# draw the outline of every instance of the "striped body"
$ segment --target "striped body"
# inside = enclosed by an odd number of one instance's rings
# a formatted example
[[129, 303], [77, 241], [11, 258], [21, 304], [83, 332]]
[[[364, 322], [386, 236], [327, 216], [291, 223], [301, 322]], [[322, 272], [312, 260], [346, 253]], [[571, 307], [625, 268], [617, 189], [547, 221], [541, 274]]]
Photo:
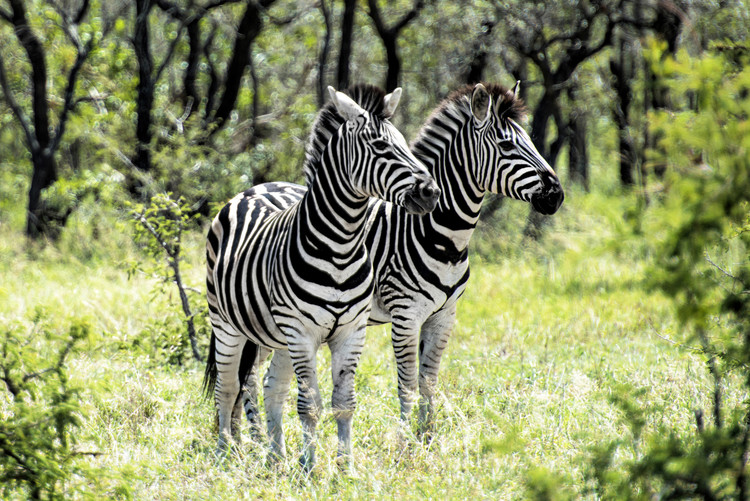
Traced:
[[[436, 209], [426, 216], [414, 216], [387, 202], [371, 201], [368, 211], [366, 245], [375, 271], [375, 288], [369, 322], [372, 326], [392, 321], [392, 342], [397, 362], [399, 395], [402, 420], [408, 420], [418, 391], [421, 397], [419, 419], [420, 430], [428, 431], [433, 420], [433, 400], [441, 356], [448, 342], [455, 318], [457, 300], [465, 290], [469, 276], [468, 245], [478, 220], [484, 195], [488, 191], [530, 203], [539, 213], [553, 214], [563, 202], [563, 192], [555, 173], [538, 152], [530, 139], [518, 122], [523, 114], [523, 108], [515, 93], [496, 85], [478, 85], [459, 89], [437, 107], [411, 146], [419, 161], [424, 163], [440, 187], [441, 193]], [[275, 355], [265, 379], [266, 392], [278, 391], [280, 370], [275, 366]], [[255, 401], [254, 382], [248, 382], [246, 400]], [[267, 412], [277, 412], [270, 404], [266, 401]]]
[[[279, 350], [285, 360], [285, 369], [296, 374], [300, 388], [297, 406], [303, 425], [303, 464], [309, 468], [314, 462], [314, 431], [322, 407], [317, 382], [316, 353], [321, 343], [330, 346], [334, 371], [333, 409], [339, 428], [339, 455], [349, 455], [351, 418], [355, 407], [353, 378], [362, 348], [373, 288], [372, 268], [364, 244], [364, 226], [369, 197], [374, 195], [421, 214], [433, 208], [439, 192], [423, 166], [412, 155], [398, 131], [387, 121], [399, 98], [370, 87], [353, 89], [353, 96], [373, 108], [368, 110], [341, 93], [332, 94], [332, 101], [317, 118], [307, 152], [306, 168], [310, 171], [311, 185], [304, 191], [284, 183], [266, 183], [235, 196], [214, 219], [207, 241], [207, 278], [208, 302], [213, 331], [206, 381], [213, 388], [219, 415], [219, 449], [226, 449], [230, 437], [236, 434], [231, 422], [238, 417], [242, 354], [254, 364], [257, 348]], [[280, 418], [269, 421], [273, 452], [279, 456], [285, 453]]]

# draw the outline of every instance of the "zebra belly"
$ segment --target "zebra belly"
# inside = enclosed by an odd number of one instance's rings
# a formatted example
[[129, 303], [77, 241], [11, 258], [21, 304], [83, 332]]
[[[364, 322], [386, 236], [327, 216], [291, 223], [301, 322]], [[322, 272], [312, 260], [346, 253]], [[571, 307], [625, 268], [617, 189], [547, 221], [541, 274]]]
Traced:
[[370, 325], [380, 325], [392, 322], [391, 321], [391, 315], [382, 300], [379, 294], [374, 294], [371, 303], [371, 308], [369, 318], [367, 324]]

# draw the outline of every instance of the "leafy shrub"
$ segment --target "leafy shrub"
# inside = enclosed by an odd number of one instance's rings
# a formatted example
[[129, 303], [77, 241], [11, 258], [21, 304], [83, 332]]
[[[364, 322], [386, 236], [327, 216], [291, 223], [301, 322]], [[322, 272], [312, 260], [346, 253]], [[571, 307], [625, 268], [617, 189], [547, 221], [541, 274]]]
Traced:
[[[88, 489], [98, 489], [106, 477], [113, 478], [112, 474], [104, 474], [88, 464], [87, 457], [97, 453], [79, 451], [77, 447], [83, 414], [80, 404], [80, 388], [70, 382], [67, 360], [77, 352], [79, 344], [89, 336], [90, 327], [86, 322], [75, 320], [65, 333], [59, 333], [50, 326], [39, 311], [35, 315], [33, 328], [29, 331], [18, 326], [3, 327], [0, 331], [0, 379], [4, 384], [0, 400], [0, 493], [9, 497], [23, 495], [32, 499], [68, 499], [71, 493], [84, 488], [80, 480], [84, 477]], [[116, 495], [127, 496], [127, 488], [116, 486]]]
[[[636, 398], [621, 393], [617, 400], [636, 442], [620, 441], [603, 445], [595, 451], [590, 474], [596, 493], [606, 499], [670, 499], [681, 498], [716, 499], [749, 499], [747, 463], [750, 450], [750, 403], [746, 398], [750, 387], [750, 67], [722, 55], [708, 55], [696, 60], [683, 52], [660, 63], [659, 46], [651, 52], [652, 68], [668, 84], [673, 100], [683, 111], [660, 111], [653, 116], [652, 125], [661, 136], [661, 149], [666, 157], [658, 159], [670, 167], [657, 205], [642, 212], [636, 226], [650, 238], [655, 258], [651, 266], [650, 285], [670, 295], [684, 331], [684, 343], [703, 356], [713, 384], [707, 397], [710, 409], [695, 408], [695, 432], [685, 435], [667, 426], [641, 437], [646, 409], [638, 405]], [[739, 379], [743, 396], [725, 393], [735, 379]], [[622, 468], [617, 465], [616, 457], [626, 449], [632, 458]]]
[[[189, 346], [195, 359], [201, 361], [196, 332], [196, 317], [205, 316], [205, 311], [195, 311], [191, 304], [191, 296], [197, 295], [202, 297], [202, 292], [185, 285], [182, 273], [183, 253], [183, 236], [196, 215], [182, 197], [176, 200], [167, 193], [153, 196], [148, 206], [142, 204], [132, 205], [130, 213], [133, 223], [134, 239], [144, 250], [149, 259], [147, 264], [139, 262], [133, 263], [129, 274], [141, 270], [159, 278], [160, 282], [159, 292], [165, 292], [171, 283], [176, 286], [179, 294], [181, 310], [184, 316], [185, 328], [179, 336], [171, 326], [175, 323], [168, 319], [163, 321], [160, 326], [152, 324], [158, 334], [154, 336], [148, 329], [144, 331], [145, 339], [151, 338], [157, 346], [161, 346], [169, 361], [181, 364]], [[198, 326], [205, 326], [205, 322], [197, 321]]]

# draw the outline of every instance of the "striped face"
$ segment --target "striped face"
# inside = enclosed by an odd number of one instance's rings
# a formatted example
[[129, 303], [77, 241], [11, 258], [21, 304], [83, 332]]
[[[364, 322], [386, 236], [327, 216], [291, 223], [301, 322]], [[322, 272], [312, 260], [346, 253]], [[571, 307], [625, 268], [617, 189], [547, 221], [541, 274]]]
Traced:
[[[416, 159], [402, 135], [390, 122], [387, 118], [381, 118], [362, 109], [346, 95], [336, 92], [332, 97], [340, 115], [348, 121], [337, 131], [348, 151], [349, 161], [344, 163], [348, 169], [348, 175], [354, 192], [362, 196], [379, 198], [403, 207], [411, 214], [426, 214], [434, 209], [440, 194], [439, 188], [423, 164]], [[397, 105], [400, 95], [400, 88], [384, 97], [384, 104], [387, 116], [391, 116]]]
[[[493, 103], [489, 95], [481, 96], [487, 92], [480, 83], [475, 89], [472, 99], [472, 108], [476, 147], [475, 177], [481, 189], [531, 203], [535, 210], [543, 214], [553, 214], [558, 210], [564, 200], [564, 194], [558, 178], [553, 170], [538, 151], [526, 131], [510, 117], [504, 116], [502, 101]], [[507, 99], [515, 99], [514, 95], [509, 91]]]

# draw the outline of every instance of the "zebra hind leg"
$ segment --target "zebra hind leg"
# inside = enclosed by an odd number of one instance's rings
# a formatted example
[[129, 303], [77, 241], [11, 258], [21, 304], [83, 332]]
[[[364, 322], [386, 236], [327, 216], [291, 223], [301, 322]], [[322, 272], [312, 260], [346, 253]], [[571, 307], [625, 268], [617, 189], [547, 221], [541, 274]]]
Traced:
[[263, 348], [249, 341], [247, 341], [243, 350], [241, 360], [239, 372], [239, 378], [242, 390], [241, 395], [241, 407], [250, 425], [250, 431], [251, 439], [256, 442], [261, 442], [263, 435], [263, 431], [261, 425], [258, 398], [258, 373], [262, 361], [268, 356], [269, 350]]
[[240, 390], [239, 380], [237, 376], [238, 372], [242, 348], [244, 344], [244, 338], [234, 333], [215, 328], [216, 340], [214, 351], [217, 368], [216, 383], [214, 393], [215, 402], [218, 413], [219, 434], [217, 452], [220, 456], [224, 456], [229, 452], [233, 438], [237, 433], [236, 423], [239, 417], [237, 407]]
[[264, 403], [266, 410], [267, 433], [270, 441], [270, 460], [275, 461], [286, 456], [286, 451], [282, 425], [284, 409], [288, 396], [292, 377], [294, 373], [289, 352], [285, 350], [276, 350], [273, 355], [271, 362], [264, 378]]

